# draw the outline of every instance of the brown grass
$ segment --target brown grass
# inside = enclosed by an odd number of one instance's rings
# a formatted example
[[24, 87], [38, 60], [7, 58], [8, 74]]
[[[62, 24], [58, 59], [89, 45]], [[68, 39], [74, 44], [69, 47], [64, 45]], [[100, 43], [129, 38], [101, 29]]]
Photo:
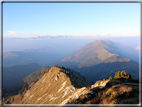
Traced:
[[122, 85], [121, 87], [120, 85], [119, 91], [122, 92], [131, 92], [132, 91], [132, 87], [127, 87], [129, 86]]
[[99, 103], [104, 104], [108, 104], [112, 101], [108, 98], [104, 98], [106, 99], [101, 99], [103, 100]]
[[117, 98], [120, 94], [119, 92], [115, 91], [114, 90], [111, 94], [110, 98], [113, 99]]
[[90, 101], [90, 104], [99, 104], [101, 101], [101, 99], [96, 99], [92, 101]]
[[[85, 102], [87, 104], [138, 104], [139, 102], [139, 88], [136, 82], [135, 85], [136, 83], [135, 87], [133, 84], [135, 83], [128, 83], [126, 84], [122, 82], [124, 81], [119, 80], [116, 80], [109, 82], [109, 84], [113, 84], [113, 86], [100, 88], [101, 87], [95, 87], [92, 89], [90, 90], [96, 93], [96, 96], [90, 100]], [[101, 81], [97, 81], [98, 84]]]

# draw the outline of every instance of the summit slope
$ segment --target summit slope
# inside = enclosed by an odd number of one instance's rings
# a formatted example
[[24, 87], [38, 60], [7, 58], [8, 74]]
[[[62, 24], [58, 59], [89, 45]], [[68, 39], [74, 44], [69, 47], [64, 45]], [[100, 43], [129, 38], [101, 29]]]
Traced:
[[87, 81], [86, 81], [84, 77], [74, 72], [68, 70], [61, 66], [62, 67], [55, 67], [55, 66], [50, 68], [49, 72], [45, 73], [43, 77], [38, 81], [25, 93], [23, 98], [21, 102], [23, 104], [58, 104], [63, 103], [61, 104], [67, 103], [68, 100], [73, 94], [74, 93], [78, 91], [78, 89], [86, 86], [90, 86], [92, 84]]
[[116, 61], [123, 62], [127, 62], [131, 60], [127, 57], [125, 56], [130, 56], [124, 52], [122, 51], [124, 50], [120, 44], [110, 41], [105, 40], [101, 40], [99, 41], [95, 41], [89, 44], [80, 50], [79, 50], [76, 52], [67, 56], [62, 59], [62, 62], [67, 61], [79, 63], [78, 67], [80, 68], [84, 67], [88, 67], [104, 62], [104, 63], [111, 62], [118, 62]]
[[105, 79], [109, 77], [109, 75], [114, 76], [114, 73], [119, 70], [124, 70], [129, 74], [131, 74], [133, 78], [138, 78], [139, 76], [139, 66], [137, 62], [138, 62], [139, 55], [136, 51], [131, 48], [118, 43], [107, 40], [97, 40], [87, 45], [83, 48], [79, 50], [74, 53], [67, 56], [63, 58], [59, 64], [64, 66], [75, 70], [79, 72], [83, 75], [85, 76], [88, 81], [93, 81], [95, 82], [96, 80], [105, 78]]

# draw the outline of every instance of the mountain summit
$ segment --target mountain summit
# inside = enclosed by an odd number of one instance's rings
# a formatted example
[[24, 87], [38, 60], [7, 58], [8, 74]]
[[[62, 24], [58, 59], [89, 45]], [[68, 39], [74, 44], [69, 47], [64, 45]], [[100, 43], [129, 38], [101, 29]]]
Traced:
[[127, 62], [131, 60], [127, 58], [126, 59], [126, 55], [125, 51], [124, 53], [122, 52], [124, 47], [122, 49], [122, 45], [121, 45], [118, 43], [117, 43], [110, 41], [105, 40], [101, 40], [99, 41], [95, 41], [89, 44], [80, 50], [74, 53], [67, 56], [62, 59], [62, 63], [64, 61], [69, 61], [79, 63], [78, 67], [80, 68], [85, 67], [90, 67], [97, 64], [102, 63], [115, 62], [119, 61], [120, 62]]
[[138, 56], [135, 51], [136, 51], [129, 47], [122, 45], [119, 43], [106, 40], [97, 40], [87, 45], [83, 48], [74, 53], [67, 56], [62, 59], [60, 65], [62, 65], [66, 67], [71, 68], [79, 72], [83, 75], [90, 81], [94, 81], [98, 79], [108, 78], [107, 74], [114, 76], [114, 72], [118, 71], [119, 70], [125, 70], [128, 74], [131, 73], [134, 78], [138, 78], [138, 71], [139, 71], [138, 67], [139, 67], [138, 63], [135, 62], [136, 61], [138, 62]]

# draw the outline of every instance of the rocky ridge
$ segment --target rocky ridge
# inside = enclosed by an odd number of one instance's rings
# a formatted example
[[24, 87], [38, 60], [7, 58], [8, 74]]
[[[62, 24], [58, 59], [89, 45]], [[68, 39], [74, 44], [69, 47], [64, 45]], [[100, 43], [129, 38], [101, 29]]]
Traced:
[[[80, 75], [73, 72], [70, 72], [61, 67], [57, 67], [53, 66], [55, 67], [51, 67], [48, 73], [45, 73], [43, 77], [30, 88], [25, 94], [21, 102], [23, 104], [63, 104], [67, 103], [67, 102], [70, 98], [78, 96], [84, 92], [83, 90], [85, 90], [85, 88], [87, 93], [87, 90], [86, 87], [92, 84], [87, 81]], [[82, 87], [84, 88], [81, 88]], [[80, 88], [82, 89], [79, 89]]]

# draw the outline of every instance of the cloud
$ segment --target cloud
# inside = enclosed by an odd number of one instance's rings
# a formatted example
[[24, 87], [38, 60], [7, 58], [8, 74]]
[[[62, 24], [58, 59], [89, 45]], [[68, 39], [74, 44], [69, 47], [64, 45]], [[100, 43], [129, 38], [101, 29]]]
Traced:
[[6, 33], [10, 36], [11, 35], [17, 36], [17, 34], [26, 34], [30, 32], [26, 31], [6, 31], [9, 33]]
[[135, 49], [140, 50], [141, 49], [138, 45]]
[[38, 36], [34, 36], [33, 34], [33, 38], [38, 38]]
[[7, 31], [9, 36], [11, 33], [13, 35], [17, 35], [18, 31]]
[[[116, 37], [127, 37], [125, 36], [120, 35], [122, 36], [118, 35], [106, 34], [108, 35], [102, 34], [96, 34], [94, 35], [34, 35], [31, 37], [29, 38], [32, 39], [49, 39], [53, 38], [51, 39], [56, 38], [99, 38], [103, 37], [107, 38]], [[132, 36], [127, 36], [130, 37]]]

